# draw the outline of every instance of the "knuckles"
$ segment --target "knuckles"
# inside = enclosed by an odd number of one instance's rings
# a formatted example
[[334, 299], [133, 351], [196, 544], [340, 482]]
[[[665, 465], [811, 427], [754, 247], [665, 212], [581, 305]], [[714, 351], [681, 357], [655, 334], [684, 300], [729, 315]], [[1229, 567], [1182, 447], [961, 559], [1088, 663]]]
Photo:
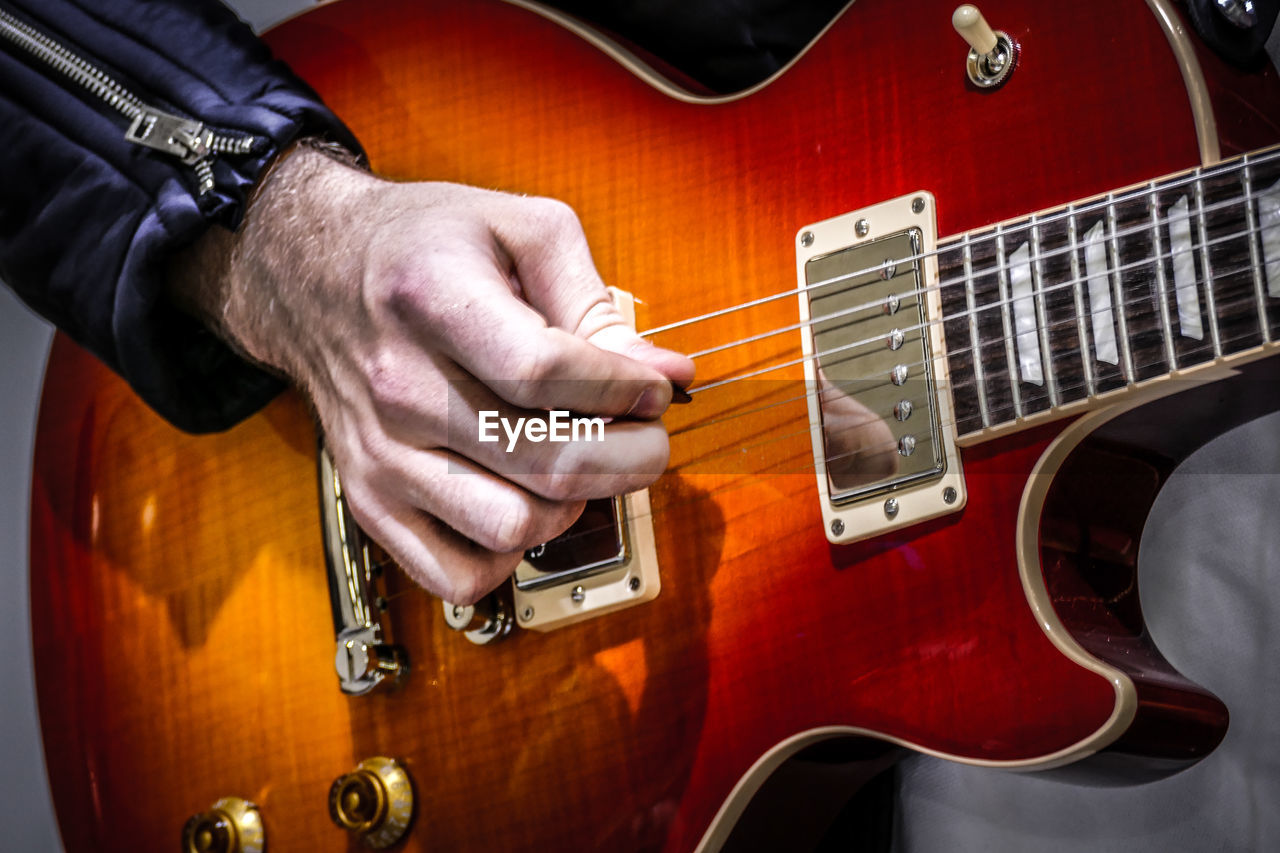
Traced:
[[412, 411], [417, 397], [417, 385], [405, 369], [404, 361], [383, 348], [369, 359], [364, 368], [370, 398], [376, 412], [403, 412]]
[[575, 236], [582, 233], [580, 221], [575, 210], [568, 204], [557, 199], [539, 196], [521, 199], [526, 209], [522, 214], [542, 233], [550, 235], [570, 235]]
[[509, 553], [521, 551], [537, 543], [532, 541], [536, 536], [537, 525], [533, 508], [524, 500], [511, 500], [505, 507], [493, 514], [491, 522], [482, 524], [482, 529], [477, 539], [478, 543], [490, 550], [499, 553]]
[[553, 399], [549, 385], [556, 376], [562, 375], [562, 354], [547, 339], [547, 335], [533, 334], [511, 343], [504, 360], [506, 364], [505, 381], [501, 381], [502, 396], [514, 405], [524, 408], [535, 409], [545, 406], [548, 399]]

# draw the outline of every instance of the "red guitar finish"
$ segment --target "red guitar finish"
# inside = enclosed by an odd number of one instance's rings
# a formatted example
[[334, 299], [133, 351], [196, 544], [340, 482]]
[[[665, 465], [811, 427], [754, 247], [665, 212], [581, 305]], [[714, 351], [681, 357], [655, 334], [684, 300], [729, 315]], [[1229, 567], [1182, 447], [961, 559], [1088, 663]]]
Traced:
[[[696, 402], [671, 413], [673, 468], [652, 490], [663, 592], [655, 601], [547, 634], [517, 631], [507, 643], [476, 648], [445, 626], [438, 602], [411, 588], [392, 601], [391, 620], [415, 667], [403, 691], [353, 699], [338, 693], [314, 483], [313, 432], [302, 405], [288, 397], [228, 434], [197, 439], [172, 431], [91, 358], [60, 338], [51, 357], [39, 426], [32, 513], [32, 602], [40, 709], [53, 791], [68, 851], [172, 851], [186, 817], [228, 794], [251, 798], [263, 809], [272, 853], [347, 849], [326, 815], [329, 783], [368, 755], [396, 755], [413, 773], [420, 809], [403, 850], [692, 850], [708, 831], [732, 790], [762, 755], [780, 758], [817, 735], [872, 735], [967, 761], [1044, 766], [1107, 725], [1118, 705], [1114, 685], [1063, 655], [1036, 623], [1020, 582], [1015, 544], [1020, 500], [1033, 467], [1062, 424], [1049, 424], [964, 449], [969, 505], [961, 514], [847, 547], [828, 546], [822, 532], [802, 402], [714, 425]], [[937, 196], [940, 234], [951, 234], [1196, 165], [1199, 160], [1183, 82], [1165, 38], [1144, 2], [1025, 3], [989, 0], [983, 12], [1022, 45], [1022, 63], [1004, 89], [982, 94], [967, 85], [948, 3], [858, 0], [793, 68], [758, 93], [718, 105], [683, 103], [659, 92], [580, 39], [528, 11], [497, 3], [365, 0], [324, 7], [271, 33], [270, 42], [352, 124], [378, 171], [396, 178], [439, 178], [560, 197], [578, 209], [604, 279], [642, 298], [645, 329], [794, 287], [793, 235], [799, 226], [922, 188]], [[1106, 441], [1083, 441], [1044, 500], [1041, 549], [1053, 606], [1074, 637], [1134, 677], [1140, 707], [1104, 753], [1108, 762], [1141, 770], [1178, 767], [1209, 752], [1225, 731], [1226, 709], [1168, 668], [1144, 638], [1136, 595], [1126, 584], [1147, 506], [1186, 441], [1152, 460], [1120, 419]], [[1274, 71], [1240, 76], [1203, 55], [1226, 152], [1276, 141], [1280, 99]], [[662, 344], [691, 351], [795, 321], [793, 300], [665, 335]], [[702, 360], [702, 381], [799, 356], [798, 338], [781, 335]], [[1124, 465], [1144, 466], [1141, 476], [1098, 479]]]

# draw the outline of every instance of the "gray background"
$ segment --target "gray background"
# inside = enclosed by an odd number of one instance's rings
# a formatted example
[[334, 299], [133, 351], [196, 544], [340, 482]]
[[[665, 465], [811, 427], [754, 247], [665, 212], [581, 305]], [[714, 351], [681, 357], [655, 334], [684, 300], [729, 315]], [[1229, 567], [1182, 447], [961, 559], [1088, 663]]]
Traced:
[[[991, 851], [1263, 851], [1280, 850], [1280, 622], [1280, 419], [1273, 416], [1234, 432], [1204, 449], [1180, 470], [1161, 497], [1142, 547], [1143, 600], [1155, 639], [1177, 667], [1224, 698], [1232, 710], [1232, 726], [1223, 745], [1203, 763], [1170, 779], [1137, 788], [1091, 789], [1028, 776], [973, 769], [929, 759], [910, 759], [903, 765], [897, 846], [902, 850]], [[60, 850], [42, 760], [34, 695], [27, 601], [27, 538], [31, 456], [39, 385], [52, 332], [5, 289], [0, 288], [0, 401], [0, 469], [9, 472], [8, 487], [0, 492], [0, 574], [10, 586], [0, 601], [0, 763], [0, 850], [37, 852]], [[311, 4], [305, 0], [240, 0], [230, 3], [257, 26], [267, 25]], [[1280, 55], [1280, 40], [1272, 38], [1272, 56]]]

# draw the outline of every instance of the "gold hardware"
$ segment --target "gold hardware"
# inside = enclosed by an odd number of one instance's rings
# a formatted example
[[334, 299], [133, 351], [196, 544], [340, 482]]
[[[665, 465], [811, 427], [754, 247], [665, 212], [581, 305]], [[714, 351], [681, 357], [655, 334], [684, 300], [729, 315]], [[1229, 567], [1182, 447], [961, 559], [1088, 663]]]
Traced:
[[215, 802], [207, 812], [194, 815], [184, 825], [182, 847], [183, 853], [262, 853], [265, 845], [265, 831], [260, 813], [256, 805], [239, 797], [226, 797]]
[[374, 757], [361, 762], [355, 770], [335, 780], [330, 790], [329, 803], [330, 815], [335, 824], [361, 838], [367, 846], [376, 849], [388, 847], [396, 842], [404, 835], [413, 817], [414, 799], [411, 781], [405, 769], [390, 758]]

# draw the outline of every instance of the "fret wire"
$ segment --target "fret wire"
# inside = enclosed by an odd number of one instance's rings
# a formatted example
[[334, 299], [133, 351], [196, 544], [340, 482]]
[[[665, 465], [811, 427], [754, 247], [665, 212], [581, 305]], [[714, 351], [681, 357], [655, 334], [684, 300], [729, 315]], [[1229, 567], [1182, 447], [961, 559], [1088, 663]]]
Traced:
[[1111, 268], [1107, 273], [1113, 292], [1113, 307], [1118, 329], [1122, 355], [1127, 379], [1130, 383], [1137, 381], [1127, 325], [1126, 303], [1119, 275], [1120, 267], [1119, 245], [1116, 230], [1118, 221], [1114, 195], [1109, 193], [1106, 219], [1108, 235], [1108, 248], [1111, 259]]
[[1031, 263], [1032, 285], [1035, 298], [1034, 302], [1039, 333], [1042, 362], [1045, 366], [1045, 381], [1048, 394], [1050, 407], [1056, 407], [1060, 403], [1058, 395], [1053, 352], [1049, 341], [1047, 311], [1044, 298], [1042, 271], [1040, 263], [1040, 250], [1039, 227], [1036, 223], [1036, 219], [1033, 215], [1029, 220], [1030, 224], [1030, 252], [1034, 259]]
[[[1121, 308], [1113, 313], [1121, 334], [1121, 348], [1128, 366], [1134, 364], [1131, 355], [1125, 351], [1128, 346], [1127, 323], [1123, 309], [1132, 305], [1125, 302], [1118, 284], [1120, 273], [1152, 262], [1152, 258], [1147, 258], [1124, 265], [1119, 264], [1117, 242], [1114, 237], [1115, 231], [1112, 226], [1111, 248], [1112, 258], [1108, 274], [1113, 276], [1112, 281], [1115, 286], [1112, 298]], [[801, 357], [771, 365], [743, 374], [722, 378], [690, 389], [689, 393], [694, 394], [739, 381], [756, 377], [784, 368], [804, 363], [808, 357]], [[843, 352], [878, 341], [880, 337], [876, 336], [838, 346], [820, 353], [816, 353], [814, 357], [821, 357]], [[949, 315], [903, 328], [902, 331], [909, 332], [925, 328], [932, 324], [954, 319], [959, 315]], [[991, 310], [999, 305], [1007, 314], [1012, 298], [1002, 293], [999, 300], [995, 303], [976, 309], [977, 312]], [[1004, 343], [1008, 346], [1010, 329], [1005, 325]], [[1115, 217], [1113, 213], [1108, 216], [1108, 225], [1114, 226]], [[1162, 261], [1171, 256], [1162, 254], [1156, 260]], [[837, 315], [828, 315], [811, 322], [816, 322]], [[1067, 287], [1071, 282], [1065, 282], [1054, 287]], [[1231, 237], [1217, 239], [1214, 243], [1221, 243]], [[960, 279], [952, 280], [952, 285], [959, 284]], [[1243, 231], [1232, 236], [1240, 236]], [[997, 270], [1004, 269], [998, 265]]]
[[[794, 289], [790, 289], [710, 312], [648, 329], [638, 333], [643, 337], [653, 336], [771, 302], [795, 297], [798, 292], [806, 292], [812, 288], [834, 283], [834, 280], [817, 282]], [[1280, 159], [1280, 148], [1259, 156], [1243, 157], [1216, 166], [1204, 173], [1204, 177], [1217, 177], [1240, 171], [1246, 162], [1265, 163]], [[1113, 192], [1078, 209], [1077, 214], [1085, 214], [1113, 208], [1116, 199]], [[899, 261], [909, 263], [937, 256], [946, 244], [945, 240], [932, 251], [918, 253]], [[1158, 185], [1166, 190], [1182, 186], [1196, 179], [1195, 175], [1183, 175]], [[1064, 210], [1044, 217], [1043, 223], [1055, 222], [1066, 215]], [[1140, 197], [1147, 190], [1137, 190], [1127, 193], [1123, 200]], [[844, 276], [849, 278], [875, 271], [873, 267]]]
[[[1115, 203], [1116, 197], [1114, 193], [1105, 197], [1110, 200], [1107, 206], [1108, 214], [1108, 221], [1111, 231], [1112, 266], [1117, 268], [1121, 266], [1119, 262], [1118, 241], [1117, 237], [1120, 233], [1119, 229]], [[1127, 326], [1127, 321], [1122, 310], [1118, 316], [1118, 323], [1122, 328], [1121, 341], [1126, 351], [1125, 356], [1126, 367], [1132, 367], [1133, 361]], [[1256, 289], [1259, 281], [1260, 258], [1256, 240], [1250, 240], [1251, 256], [1257, 261], [1253, 266]], [[1222, 168], [1212, 174], [1220, 176], [1225, 176], [1235, 173], [1240, 174], [1243, 170], [1245, 179], [1249, 177], [1247, 170], [1241, 163], [1237, 163], [1231, 168]], [[714, 387], [732, 382], [739, 378], [748, 379], [750, 375], [763, 374], [787, 365], [776, 365], [769, 368], [765, 368], [747, 376], [727, 378], [716, 382], [710, 387]], [[1250, 225], [1243, 233], [1256, 233], [1258, 229], [1254, 212], [1251, 206], [1246, 203], [1246, 210]], [[1261, 328], [1265, 341], [1271, 341], [1270, 329], [1267, 327], [1265, 311], [1261, 311]], [[1118, 279], [1118, 272], [1112, 280], [1118, 295], [1116, 302], [1123, 306], [1126, 302], [1119, 290]], [[1001, 274], [1006, 273], [1008, 268], [1007, 261], [1002, 260], [998, 269]], [[1161, 221], [1158, 214], [1158, 207], [1153, 209], [1148, 203], [1148, 209], [1153, 211], [1152, 218], [1156, 221]], [[1130, 193], [1123, 198], [1127, 200], [1135, 199], [1144, 193]], [[1235, 202], [1228, 202], [1215, 205], [1218, 209], [1231, 206]], [[1008, 299], [1006, 295], [1002, 300], [1002, 304], [1005, 308], [1007, 313]], [[1124, 233], [1138, 233], [1150, 225]], [[1015, 384], [1012, 388], [1014, 394], [1021, 396]], [[948, 284], [959, 283], [954, 281], [934, 286], [940, 288]], [[1063, 214], [1058, 214], [1053, 217], [1055, 221], [1060, 220]], [[1217, 243], [1230, 238], [1224, 237], [1214, 241]], [[1148, 189], [1145, 193], [1150, 197], [1153, 191]], [[1002, 284], [1007, 284], [1007, 279], [1002, 277]], [[1145, 259], [1139, 262], [1141, 264], [1150, 263]], [[1163, 308], [1167, 313], [1167, 304], [1163, 304]], [[924, 289], [926, 290], [933, 289], [933, 285]], [[1090, 203], [1089, 207], [1093, 210], [1094, 204]], [[1157, 187], [1156, 183], [1152, 183], [1151, 187]], [[1006, 348], [1011, 343], [1006, 340]], [[925, 254], [938, 254], [936, 251]], [[1162, 250], [1158, 257], [1163, 257]], [[1252, 198], [1251, 191], [1247, 197]], [[964, 235], [967, 240], [970, 235]], [[950, 243], [943, 243], [944, 247]], [[1259, 304], [1260, 309], [1265, 306]], [[1007, 325], [1007, 316], [1004, 318]], [[693, 389], [695, 392], [702, 389]], [[1275, 159], [1274, 154], [1271, 159]], [[1157, 245], [1157, 249], [1161, 248]]]
[[1199, 220], [1200, 254], [1205, 284], [1206, 308], [1209, 320], [1209, 326], [1214, 355], [1220, 358], [1223, 354], [1216, 304], [1216, 296], [1213, 285], [1214, 278], [1210, 256], [1207, 225], [1205, 213], [1203, 178], [1197, 177], [1194, 187], [1197, 215]]
[[[807, 322], [799, 322], [760, 333], [749, 338], [718, 345], [689, 355], [692, 359], [735, 347], [740, 344], [762, 339], [778, 334], [801, 329], [811, 324], [850, 315], [876, 306], [877, 302], [868, 302], [815, 318]], [[964, 283], [964, 278], [941, 279], [936, 283], [900, 295], [906, 297], [922, 295], [934, 290], [940, 291]], [[878, 268], [872, 267], [805, 285], [800, 292], [826, 286], [872, 272]], [[941, 242], [935, 251], [910, 256], [898, 262], [908, 262], [939, 254], [953, 243], [951, 239]], [[1120, 265], [1117, 269], [1124, 271], [1153, 261], [1173, 257], [1171, 253]], [[1116, 237], [1125, 237], [1144, 232], [1150, 228], [1149, 223], [1142, 226], [1114, 232]], [[1223, 202], [1206, 208], [1206, 213], [1231, 206], [1235, 202]], [[1039, 259], [1050, 258], [1062, 253], [1066, 249], [1057, 249], [1038, 255]], [[1257, 229], [1253, 228], [1221, 238], [1214, 242], [1221, 242], [1233, 236], [1241, 236]], [[964, 234], [961, 239], [970, 240], [972, 234]], [[756, 303], [744, 303], [741, 307], [749, 307]], [[1072, 283], [1064, 282], [1049, 290]], [[642, 335], [651, 335], [654, 331], [645, 331]], [[1053, 222], [1062, 217], [1055, 214]], [[795, 295], [796, 291], [789, 291], [789, 295]], [[1126, 197], [1120, 201], [1132, 200]], [[1162, 222], [1169, 222], [1167, 216]]]
[[[1251, 309], [1253, 308], [1253, 299], [1251, 294], [1247, 299], [1227, 302], [1220, 302], [1218, 306], [1220, 310], [1227, 312], [1246, 305]], [[1065, 324], [1074, 326], [1074, 321], [1064, 320], [1051, 326], [1051, 331], [1063, 329]], [[1246, 267], [1242, 266], [1237, 268], [1219, 271], [1221, 275], [1230, 275], [1243, 271]], [[1157, 360], [1153, 360], [1135, 365], [1139, 367], [1143, 367], [1156, 364]], [[946, 355], [950, 356], [959, 354], [962, 350], [949, 350]], [[1196, 284], [1201, 285], [1206, 284], [1205, 280], [1197, 279]], [[911, 368], [921, 364], [917, 362], [909, 365]], [[1125, 385], [1134, 384], [1134, 380], [1128, 380]], [[1088, 317], [1092, 318], [1094, 312], [1089, 312]], [[1244, 338], [1238, 337], [1229, 340], [1238, 340]], [[986, 307], [978, 310], [987, 310]], [[941, 321], [928, 321], [932, 323]]]
[[1247, 154], [1243, 159], [1243, 165], [1240, 171], [1246, 215], [1246, 229], [1249, 234], [1249, 245], [1258, 315], [1260, 327], [1264, 342], [1271, 342], [1270, 326], [1266, 309], [1266, 293], [1263, 278], [1263, 269], [1259, 246], [1260, 236], [1257, 223], [1252, 185], [1252, 158]]
[[[992, 427], [999, 427], [1006, 423], [1012, 423], [1019, 419], [1016, 417], [1005, 416], [997, 419], [992, 425]], [[1173, 382], [1180, 381], [1167, 373], [1160, 376], [1158, 381], [1166, 381]], [[1237, 339], [1229, 338], [1225, 338], [1223, 344], [1230, 345]], [[1131, 389], [1135, 387], [1135, 383], [1127, 383], [1124, 387], [1124, 389]], [[1066, 388], [1067, 391], [1074, 390], [1077, 386], [1072, 385]], [[970, 433], [957, 433], [961, 437]], [[1116, 389], [1116, 391], [1121, 391], [1122, 389]]]
[[1079, 256], [1078, 233], [1078, 223], [1073, 211], [1073, 207], [1069, 205], [1067, 222], [1068, 242], [1070, 253], [1070, 268], [1073, 281], [1073, 294], [1076, 313], [1078, 340], [1087, 396], [1092, 397], [1096, 395], [1096, 388], [1091, 359], [1088, 352], [1088, 338], [1086, 334], [1086, 311], [1084, 303]]
[[1016, 417], [1022, 417], [1023, 411], [1019, 381], [1020, 372], [1017, 359], [1011, 314], [1011, 303], [1007, 272], [1007, 264], [1004, 243], [1003, 226], [998, 226], [996, 230], [997, 281], [999, 286], [1007, 363], [1009, 367], [1010, 384]]
[[[824, 393], [820, 390], [807, 390], [798, 396], [776, 401], [757, 408], [739, 412], [724, 418], [718, 418], [703, 422], [694, 427], [695, 429], [708, 427], [741, 417], [759, 413], [785, 404], [805, 399], [810, 395]], [[892, 412], [882, 412], [877, 415], [882, 419], [887, 419], [891, 416]], [[788, 435], [797, 435], [809, 432], [807, 428]], [[923, 362], [913, 362], [908, 366], [919, 367]], [[1077, 386], [1069, 385], [1065, 388], [1070, 391]], [[956, 388], [966, 388], [967, 384], [959, 384]], [[691, 430], [682, 430], [677, 433], [682, 434]], [[1233, 270], [1226, 273], [1230, 274], [1241, 270]], [[1125, 387], [1130, 387], [1136, 383], [1131, 382]], [[1226, 307], [1232, 307], [1234, 303], [1228, 303]], [[1015, 418], [1011, 418], [1007, 421], [1017, 420]], [[1162, 378], [1168, 378], [1168, 373]], [[1228, 339], [1229, 342], [1236, 339]], [[1150, 364], [1156, 364], [1153, 360]], [[935, 320], [930, 322], [940, 322]], [[872, 413], [874, 417], [877, 413]], [[1143, 364], [1138, 366], [1147, 366]]]
[[1173, 340], [1173, 334], [1168, 303], [1168, 293], [1163, 260], [1162, 262], [1163, 251], [1160, 234], [1159, 195], [1153, 182], [1147, 201], [1151, 220], [1150, 229], [1152, 234], [1154, 262], [1158, 300], [1159, 315], [1163, 331], [1166, 359], [1170, 369], [1176, 369], [1178, 365]]
[[[1151, 255], [1114, 267], [1108, 261], [1108, 270], [1117, 274], [1135, 271], [1141, 267], [1157, 261], [1168, 260], [1173, 257], [1173, 253], [1163, 253], [1159, 256]], [[1213, 240], [1212, 245], [1218, 245], [1257, 232], [1257, 228], [1253, 232], [1241, 230]], [[1074, 281], [1064, 281], [1047, 288], [1049, 292], [1074, 285]], [[998, 303], [991, 303], [990, 305], [979, 307], [978, 312], [993, 309]], [[962, 279], [954, 279], [950, 281], [949, 286], [959, 285]], [[959, 314], [945, 315], [942, 320], [955, 319]], [[1125, 304], [1128, 308], [1136, 305], [1136, 300], [1132, 300]], [[1082, 281], [1087, 282], [1089, 277], [1085, 271]], [[818, 319], [830, 319], [833, 315], [829, 315]], [[1131, 231], [1123, 233], [1133, 234], [1138, 232]], [[1148, 230], [1145, 225], [1140, 231]]]
[[[780, 436], [773, 436], [749, 447], [762, 447], [780, 440], [793, 439], [810, 433], [810, 428], [806, 425]], [[852, 457], [865, 453], [882, 452], [894, 445], [887, 444], [882, 446], [865, 447], [847, 454], [841, 454], [834, 458]], [[696, 425], [689, 429], [677, 431], [674, 435], [683, 435], [704, 428], [722, 423], [729, 419], [721, 418]], [[796, 459], [807, 459], [803, 470], [811, 470], [812, 457], [807, 447], [803, 454], [797, 455]], [[777, 404], [770, 404], [761, 408], [741, 413], [732, 417], [746, 416], [773, 408]], [[675, 473], [684, 470], [695, 464], [704, 464], [706, 456], [696, 463], [674, 468]], [[955, 421], [941, 422], [940, 427], [959, 427]], [[1009, 418], [1000, 421], [997, 425], [1016, 420], [1015, 418]], [[882, 413], [881, 418], [888, 417], [889, 413]], [[815, 392], [808, 392], [797, 400]], [[962, 437], [971, 433], [957, 433]], [[731, 451], [738, 454], [738, 448]], [[1068, 386], [1069, 391], [1076, 386]], [[1226, 343], [1231, 343], [1231, 339], [1227, 339]], [[731, 452], [727, 450], [721, 455]]]
[[990, 415], [986, 397], [985, 386], [986, 386], [979, 339], [976, 298], [974, 291], [971, 245], [969, 235], [963, 237], [962, 253], [966, 301], [969, 314], [968, 321], [972, 351], [973, 372], [978, 396], [979, 407], [983, 428], [990, 426]]
[[[1115, 237], [1123, 238], [1147, 232], [1151, 227], [1149, 223], [1143, 222], [1140, 226], [1127, 228], [1116, 232]], [[1209, 205], [1205, 210], [1206, 214], [1218, 211], [1232, 206], [1238, 200], [1233, 200]], [[963, 278], [940, 279], [934, 287], [941, 289], [962, 283]], [[1052, 258], [1068, 250], [1061, 248], [1048, 251], [1039, 256], [1042, 260]], [[818, 286], [833, 283], [840, 279], [832, 279], [815, 283], [811, 286]], [[900, 259], [899, 263], [908, 262], [925, 255], [918, 255], [907, 258]], [[938, 253], [950, 245], [951, 239], [940, 244]], [[1150, 259], [1144, 259], [1136, 262], [1131, 262], [1126, 266], [1131, 267], [1137, 264], [1147, 263]], [[1249, 229], [1236, 232], [1231, 236], [1240, 236], [1249, 232]], [[857, 273], [864, 274], [877, 271], [875, 267]], [[1116, 199], [1119, 202], [1132, 201], [1137, 197]], [[1163, 224], [1170, 223], [1170, 218], [1166, 216], [1159, 221]], [[1040, 220], [1042, 225], [1049, 224], [1050, 220], [1046, 218]], [[1084, 212], [1084, 208], [1078, 210], [1077, 217]], [[1056, 222], [1061, 217], [1055, 216], [1052, 221]], [[839, 277], [841, 278], [854, 277], [852, 275]], [[971, 238], [972, 234], [962, 235]], [[993, 239], [987, 236], [986, 240]], [[1171, 257], [1171, 254], [1163, 257]], [[1253, 231], [1259, 230], [1254, 227]], [[974, 243], [983, 242], [979, 240]]]

